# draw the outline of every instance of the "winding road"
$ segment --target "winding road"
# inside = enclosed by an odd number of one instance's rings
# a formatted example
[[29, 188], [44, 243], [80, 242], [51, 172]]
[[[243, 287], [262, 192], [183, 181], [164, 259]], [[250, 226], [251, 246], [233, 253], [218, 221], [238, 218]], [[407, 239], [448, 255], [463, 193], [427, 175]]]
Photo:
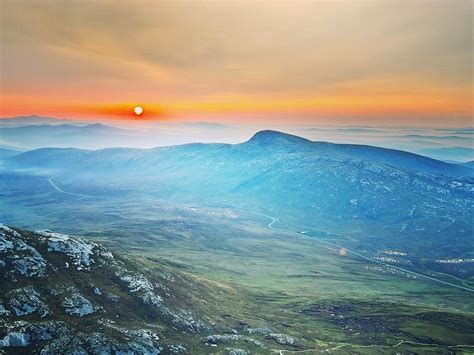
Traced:
[[[279, 231], [292, 234], [309, 236], [313, 238], [313, 240], [324, 245], [328, 245], [339, 249], [343, 249], [345, 252], [356, 256], [372, 263], [381, 265], [385, 267], [395, 269], [418, 277], [424, 279], [469, 292], [474, 293], [474, 289], [464, 286], [459, 285], [446, 281], [403, 268], [381, 261], [370, 258], [350, 249], [341, 246], [334, 243], [323, 240], [315, 236], [313, 236], [307, 233], [293, 231], [280, 228], [275, 228], [274, 225], [279, 219], [275, 217], [262, 213], [240, 208], [228, 206], [229, 208], [246, 212], [255, 215], [270, 219], [267, 228], [273, 231]], [[66, 191], [57, 186], [50, 177], [48, 181], [55, 190], [64, 194], [81, 197], [93, 197], [87, 195], [74, 193]]]
[[81, 194], [74, 193], [66, 191], [62, 189], [55, 184], [52, 179], [54, 177], [50, 177], [49, 179], [48, 177], [48, 181], [55, 190], [64, 194], [81, 197], [92, 197], [92, 196]]
[[413, 271], [399, 267], [394, 265], [370, 258], [350, 249], [341, 246], [321, 239], [315, 236], [313, 236], [307, 233], [293, 231], [280, 228], [276, 228], [273, 226], [279, 219], [275, 217], [261, 213], [248, 210], [240, 208], [233, 208], [235, 209], [247, 212], [248, 213], [264, 217], [271, 219], [271, 222], [267, 226], [270, 230], [275, 231], [279, 231], [292, 234], [303, 235], [311, 237], [317, 242], [322, 244], [331, 246], [336, 248], [341, 249], [348, 253], [356, 256], [372, 263], [381, 265], [385, 267], [395, 269], [418, 277], [427, 280], [439, 283], [448, 286], [474, 293], [474, 289], [464, 286], [459, 285]]

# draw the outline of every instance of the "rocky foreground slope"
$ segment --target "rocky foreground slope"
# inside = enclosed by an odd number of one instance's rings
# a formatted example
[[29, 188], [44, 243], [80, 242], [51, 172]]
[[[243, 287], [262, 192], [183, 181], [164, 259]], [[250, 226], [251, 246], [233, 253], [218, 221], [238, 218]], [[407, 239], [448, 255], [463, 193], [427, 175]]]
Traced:
[[255, 328], [243, 323], [238, 331], [229, 327], [224, 323], [218, 324], [220, 316], [214, 294], [223, 293], [217, 286], [203, 283], [185, 275], [147, 266], [144, 261], [119, 256], [98, 244], [78, 238], [47, 231], [27, 232], [0, 225], [0, 353], [83, 354], [111, 354], [206, 353], [212, 352], [238, 354], [253, 352], [268, 352], [266, 344], [293, 347], [302, 345], [301, 341], [288, 335], [275, 332], [267, 328]]

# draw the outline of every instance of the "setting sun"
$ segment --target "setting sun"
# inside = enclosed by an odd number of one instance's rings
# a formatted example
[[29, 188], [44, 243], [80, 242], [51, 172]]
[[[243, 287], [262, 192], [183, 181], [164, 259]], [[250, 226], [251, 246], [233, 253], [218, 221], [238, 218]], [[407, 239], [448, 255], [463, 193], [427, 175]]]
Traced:
[[144, 111], [142, 107], [140, 106], [136, 106], [134, 109], [135, 116], [136, 115], [138, 116], [142, 115], [143, 111]]

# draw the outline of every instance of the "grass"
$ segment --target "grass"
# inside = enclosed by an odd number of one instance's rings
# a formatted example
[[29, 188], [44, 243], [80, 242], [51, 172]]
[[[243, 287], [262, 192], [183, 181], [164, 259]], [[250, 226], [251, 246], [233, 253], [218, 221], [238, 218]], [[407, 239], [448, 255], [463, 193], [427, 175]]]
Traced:
[[[59, 193], [45, 187], [39, 179], [15, 186], [15, 191], [4, 192], [0, 204], [4, 223], [32, 229], [41, 228], [85, 236], [113, 248], [139, 257], [151, 266], [168, 267], [178, 271], [210, 288], [196, 292], [192, 307], [201, 307], [226, 329], [243, 329], [243, 324], [262, 325], [309, 341], [308, 348], [320, 349], [335, 348], [334, 352], [369, 353], [393, 353], [394, 349], [398, 351], [428, 352], [447, 351], [460, 344], [474, 345], [474, 338], [469, 324], [474, 323], [474, 305], [468, 292], [420, 279], [411, 279], [401, 273], [393, 272], [351, 255], [340, 255], [336, 249], [320, 243], [313, 237], [268, 230], [268, 219], [237, 210], [172, 204], [144, 196], [124, 197], [116, 196], [105, 199], [80, 198]], [[200, 339], [190, 343], [191, 349], [200, 349]], [[252, 345], [242, 343], [231, 346], [248, 348]], [[317, 312], [310, 312], [316, 305], [322, 308]], [[336, 239], [337, 243], [344, 245], [345, 239]], [[325, 238], [335, 238], [321, 234]]]

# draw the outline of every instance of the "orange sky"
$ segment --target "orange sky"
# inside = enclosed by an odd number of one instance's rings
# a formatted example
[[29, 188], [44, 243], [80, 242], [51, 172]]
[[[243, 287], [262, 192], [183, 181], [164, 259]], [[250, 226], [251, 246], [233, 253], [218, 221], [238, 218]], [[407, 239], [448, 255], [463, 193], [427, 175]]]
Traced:
[[217, 2], [195, 1], [94, 1], [48, 2], [1, 0], [1, 117], [34, 114], [62, 117], [98, 119], [134, 119], [133, 107], [140, 104], [146, 111], [140, 119], [173, 120], [203, 120], [239, 123], [372, 124], [395, 125], [472, 126], [472, 2], [386, 0], [368, 1], [231, 1]]

